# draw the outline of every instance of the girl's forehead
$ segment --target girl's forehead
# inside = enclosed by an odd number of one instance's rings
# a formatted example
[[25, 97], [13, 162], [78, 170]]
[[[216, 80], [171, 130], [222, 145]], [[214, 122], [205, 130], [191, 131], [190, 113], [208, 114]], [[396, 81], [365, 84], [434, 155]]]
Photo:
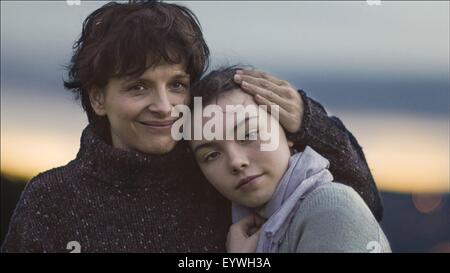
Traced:
[[234, 90], [220, 94], [217, 99], [216, 104], [225, 110], [227, 105], [233, 106], [240, 105], [244, 106], [244, 107], [248, 105], [257, 105], [252, 96], [245, 92], [240, 89], [234, 89]]
[[[240, 119], [246, 119], [246, 117], [258, 117], [258, 122], [267, 120], [268, 116], [263, 114], [260, 118], [260, 112], [265, 110], [260, 109], [258, 104], [254, 100], [253, 96], [238, 88], [227, 92], [221, 93], [213, 103], [204, 106], [204, 108], [208, 106], [214, 105], [220, 108], [220, 110], [222, 113], [223, 122], [221, 123], [222, 127], [226, 125], [228, 121], [237, 119], [236, 124], [240, 122]], [[214, 118], [211, 116], [203, 116], [203, 124]]]

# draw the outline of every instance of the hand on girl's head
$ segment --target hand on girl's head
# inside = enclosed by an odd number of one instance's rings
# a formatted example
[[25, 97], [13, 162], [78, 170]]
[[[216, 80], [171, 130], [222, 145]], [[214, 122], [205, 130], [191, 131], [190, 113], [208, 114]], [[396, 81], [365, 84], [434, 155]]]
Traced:
[[278, 79], [271, 75], [263, 72], [246, 69], [238, 70], [233, 78], [235, 83], [239, 84], [242, 90], [253, 96], [256, 102], [260, 105], [267, 105], [268, 107], [272, 105], [279, 105], [279, 119], [280, 123], [287, 132], [294, 133], [300, 129], [303, 117], [304, 107], [302, 98], [296, 89], [286, 81]]

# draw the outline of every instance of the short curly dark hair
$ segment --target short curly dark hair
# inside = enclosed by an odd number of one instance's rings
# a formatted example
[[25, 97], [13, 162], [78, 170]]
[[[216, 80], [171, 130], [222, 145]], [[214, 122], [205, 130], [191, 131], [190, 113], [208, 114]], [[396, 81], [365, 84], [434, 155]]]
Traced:
[[164, 3], [157, 1], [131, 1], [127, 3], [109, 2], [89, 15], [84, 21], [80, 37], [73, 45], [74, 52], [68, 67], [68, 79], [64, 81], [64, 87], [76, 94], [76, 99], [80, 100], [83, 108], [87, 114], [88, 120], [90, 124], [98, 122], [107, 123], [107, 119], [96, 115], [91, 105], [88, 92], [93, 87], [104, 88], [111, 77], [134, 76], [139, 76], [147, 69], [159, 65], [162, 61], [173, 64], [184, 64], [192, 82], [197, 81], [208, 68], [210, 53], [202, 34], [201, 28], [197, 18], [188, 8], [176, 4]]

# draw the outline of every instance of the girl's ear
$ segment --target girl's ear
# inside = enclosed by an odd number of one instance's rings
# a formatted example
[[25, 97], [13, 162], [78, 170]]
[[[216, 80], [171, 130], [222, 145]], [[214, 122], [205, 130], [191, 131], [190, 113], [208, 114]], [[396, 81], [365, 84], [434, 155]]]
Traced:
[[92, 87], [88, 92], [91, 105], [93, 109], [97, 115], [102, 116], [106, 115], [105, 105], [104, 100], [105, 102], [104, 93], [101, 89], [96, 87]]

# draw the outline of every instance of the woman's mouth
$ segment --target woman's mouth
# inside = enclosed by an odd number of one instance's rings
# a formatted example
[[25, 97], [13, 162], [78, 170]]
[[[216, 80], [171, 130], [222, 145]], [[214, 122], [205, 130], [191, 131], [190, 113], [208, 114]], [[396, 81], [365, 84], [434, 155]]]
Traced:
[[253, 189], [256, 184], [258, 181], [257, 177], [258, 178], [260, 177], [264, 174], [263, 173], [261, 174], [255, 175], [244, 177], [246, 178], [241, 179], [236, 187], [237, 190], [247, 191]]
[[156, 130], [165, 130], [170, 129], [175, 121], [176, 120], [168, 120], [166, 121], [138, 121], [138, 123], [148, 128]]

